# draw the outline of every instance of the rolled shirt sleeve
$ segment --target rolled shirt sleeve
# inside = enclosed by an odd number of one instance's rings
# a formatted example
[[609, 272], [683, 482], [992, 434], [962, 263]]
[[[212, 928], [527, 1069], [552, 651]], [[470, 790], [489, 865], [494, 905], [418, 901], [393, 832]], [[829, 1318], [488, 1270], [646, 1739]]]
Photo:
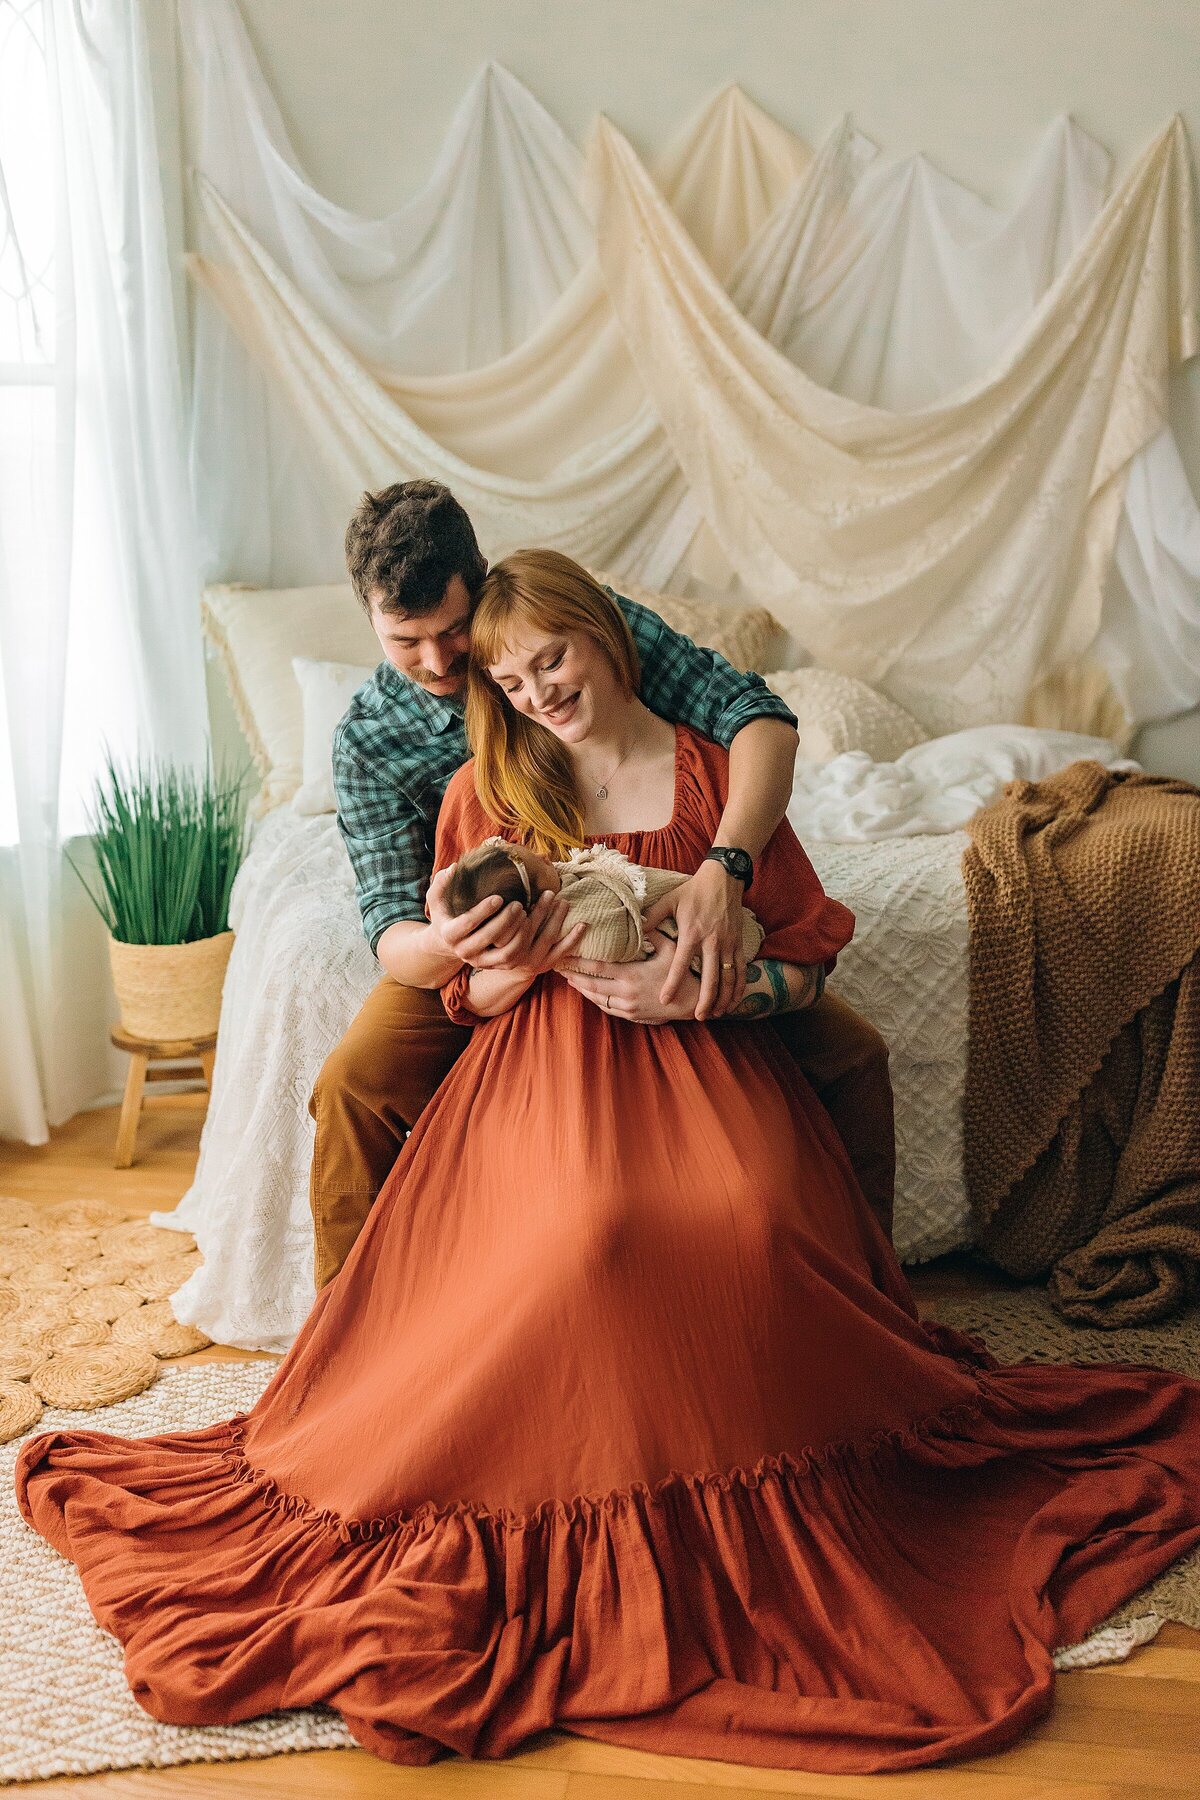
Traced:
[[628, 621], [642, 663], [641, 699], [656, 715], [686, 725], [727, 748], [742, 727], [759, 718], [777, 718], [795, 728], [796, 716], [756, 673], [739, 671], [717, 652], [696, 645], [693, 641], [670, 627], [653, 611], [608, 589]]
[[354, 870], [363, 927], [373, 951], [385, 928], [401, 920], [425, 921], [424, 901], [432, 868], [432, 847], [427, 822], [411, 799], [398, 786], [388, 766], [364, 764], [351, 749], [335, 742], [334, 764], [338, 809], [338, 826]]

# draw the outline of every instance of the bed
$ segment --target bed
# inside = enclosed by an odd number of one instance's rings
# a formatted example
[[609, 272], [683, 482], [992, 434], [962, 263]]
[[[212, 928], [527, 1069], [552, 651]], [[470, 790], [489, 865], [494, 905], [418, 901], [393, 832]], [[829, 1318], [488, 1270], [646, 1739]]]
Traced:
[[[226, 981], [213, 1085], [194, 1183], [174, 1213], [152, 1215], [157, 1224], [194, 1232], [205, 1262], [171, 1301], [178, 1316], [222, 1343], [278, 1352], [289, 1347], [314, 1301], [308, 1179], [314, 1128], [306, 1107], [314, 1076], [381, 973], [362, 934], [350, 865], [329, 807], [328, 738], [371, 649], [360, 614], [341, 638], [327, 630], [331, 590], [310, 590], [318, 638], [296, 627], [304, 605], [267, 606], [254, 590], [222, 589], [209, 594], [209, 635], [222, 649], [231, 692], [264, 778], [262, 815], [235, 886], [231, 919], [236, 935]], [[916, 721], [858, 683], [804, 668], [768, 678], [802, 716], [801, 760], [790, 815], [827, 891], [852, 908], [857, 927], [829, 985], [877, 1025], [889, 1044], [896, 1104], [897, 1180], [894, 1237], [901, 1260], [917, 1263], [971, 1243], [971, 1221], [963, 1177], [961, 1113], [967, 1042], [967, 907], [959, 868], [967, 835], [957, 826], [1013, 776], [1038, 777], [1082, 754], [1121, 764], [1119, 744], [1026, 728], [991, 728], [928, 742]], [[740, 638], [713, 643], [747, 667], [763, 658], [774, 621], [739, 612]], [[271, 633], [283, 616], [302, 653], [283, 682]], [[726, 623], [701, 611], [672, 621], [713, 642]]]

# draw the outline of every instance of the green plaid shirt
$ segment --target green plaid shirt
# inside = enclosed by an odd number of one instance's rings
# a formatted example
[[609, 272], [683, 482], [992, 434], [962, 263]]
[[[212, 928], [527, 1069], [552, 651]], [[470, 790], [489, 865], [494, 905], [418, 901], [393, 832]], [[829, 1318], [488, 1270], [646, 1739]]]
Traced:
[[[425, 920], [424, 898], [432, 870], [437, 814], [452, 774], [469, 758], [461, 702], [434, 697], [384, 660], [355, 695], [333, 738], [333, 766], [339, 825], [355, 874], [364, 929], [373, 951], [383, 930], [399, 920]], [[688, 726], [727, 747], [743, 725], [758, 717], [775, 717], [795, 725], [795, 716], [756, 674], [738, 672], [726, 660], [669, 628], [657, 613], [613, 593], [629, 624], [641, 662], [640, 699], [662, 718]]]

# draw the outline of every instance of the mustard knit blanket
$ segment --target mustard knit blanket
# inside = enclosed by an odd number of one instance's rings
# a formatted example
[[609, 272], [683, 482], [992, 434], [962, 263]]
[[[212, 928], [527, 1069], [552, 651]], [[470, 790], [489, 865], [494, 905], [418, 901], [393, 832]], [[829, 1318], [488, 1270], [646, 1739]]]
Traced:
[[1049, 1274], [1051, 1300], [1068, 1319], [1117, 1327], [1160, 1319], [1200, 1291], [1200, 851], [1200, 790], [1183, 781], [1078, 762], [1045, 782], [1011, 782], [998, 802], [974, 816], [963, 863], [970, 927], [969, 1045], [964, 1124], [966, 1178], [980, 1244], [999, 1266], [1024, 1279]]

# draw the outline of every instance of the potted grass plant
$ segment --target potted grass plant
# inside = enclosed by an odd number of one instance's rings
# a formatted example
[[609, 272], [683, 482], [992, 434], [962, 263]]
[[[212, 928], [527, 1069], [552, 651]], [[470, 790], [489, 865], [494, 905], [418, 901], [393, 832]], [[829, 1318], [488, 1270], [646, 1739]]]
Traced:
[[99, 885], [95, 889], [72, 864], [108, 928], [111, 969], [124, 1029], [135, 1037], [159, 1041], [192, 1039], [216, 1033], [223, 983], [234, 935], [228, 923], [230, 892], [245, 846], [245, 784], [215, 773], [210, 762], [202, 772], [167, 765], [120, 768], [110, 758], [99, 780], [89, 821]]

